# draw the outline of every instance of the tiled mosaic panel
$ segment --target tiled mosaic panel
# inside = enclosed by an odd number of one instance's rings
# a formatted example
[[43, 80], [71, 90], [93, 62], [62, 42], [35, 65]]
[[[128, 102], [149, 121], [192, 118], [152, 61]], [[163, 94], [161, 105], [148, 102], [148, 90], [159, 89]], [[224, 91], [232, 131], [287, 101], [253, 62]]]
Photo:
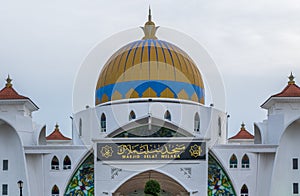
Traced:
[[208, 163], [208, 196], [236, 196], [233, 186], [230, 180], [219, 163], [210, 155], [209, 154]]
[[80, 166], [77, 170], [73, 177], [72, 177], [66, 190], [65, 196], [94, 196], [94, 156], [95, 155], [91, 154], [86, 159]]

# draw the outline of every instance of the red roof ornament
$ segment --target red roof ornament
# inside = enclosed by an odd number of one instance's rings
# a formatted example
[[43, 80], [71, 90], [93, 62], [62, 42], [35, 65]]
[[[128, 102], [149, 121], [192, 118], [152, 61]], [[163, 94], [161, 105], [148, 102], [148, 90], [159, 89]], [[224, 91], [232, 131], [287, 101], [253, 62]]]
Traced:
[[236, 139], [254, 139], [254, 136], [245, 129], [245, 125], [246, 124], [242, 123], [240, 131], [234, 136], [230, 138], [229, 139], [229, 140]]
[[300, 97], [300, 87], [295, 84], [294, 78], [295, 78], [291, 72], [291, 75], [288, 77], [289, 79], [288, 85], [284, 88], [282, 92], [279, 93], [272, 96], [273, 97]]
[[279, 98], [289, 97], [300, 98], [300, 88], [299, 86], [295, 84], [294, 78], [295, 78], [292, 73], [291, 73], [289, 77], [288, 77], [289, 79], [288, 84], [281, 92], [271, 96], [271, 97], [260, 106], [263, 108], [268, 109], [272, 104], [274, 99]]
[[54, 131], [48, 136], [47, 135], [46, 140], [71, 140], [70, 138], [66, 137], [61, 133], [59, 129], [59, 125], [57, 124], [56, 123]]
[[29, 98], [18, 94], [14, 89], [12, 83], [11, 84], [12, 78], [11, 80], [9, 74], [8, 77], [6, 80], [6, 82], [7, 82], [5, 86], [0, 92], [0, 99], [29, 99]]

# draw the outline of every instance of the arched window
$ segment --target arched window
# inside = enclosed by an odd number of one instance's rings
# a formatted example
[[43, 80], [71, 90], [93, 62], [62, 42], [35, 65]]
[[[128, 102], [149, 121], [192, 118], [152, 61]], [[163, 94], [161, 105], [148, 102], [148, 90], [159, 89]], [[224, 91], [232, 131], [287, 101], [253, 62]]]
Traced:
[[134, 120], [132, 119], [136, 119], [136, 115], [135, 115], [134, 111], [131, 111], [129, 115], [129, 121]]
[[200, 132], [200, 118], [198, 113], [196, 113], [194, 119], [194, 131], [196, 132]]
[[171, 121], [171, 115], [169, 111], [167, 110], [164, 115], [164, 119]]
[[59, 196], [59, 187], [58, 189], [57, 185], [54, 185], [52, 189], [51, 194], [53, 196]]
[[246, 185], [244, 184], [241, 189], [241, 193], [240, 196], [248, 196], [248, 189]]
[[71, 161], [69, 157], [70, 156], [66, 156], [64, 159], [63, 164], [63, 168], [64, 170], [68, 170], [71, 169]]
[[82, 119], [80, 117], [79, 124], [79, 136], [82, 136]]
[[229, 164], [230, 168], [237, 168], [238, 162], [237, 158], [235, 154], [233, 154], [230, 159], [230, 163]]
[[220, 116], [218, 119], [218, 135], [221, 136], [222, 134], [222, 124]]
[[51, 164], [51, 169], [54, 170], [59, 170], [59, 161], [57, 157], [55, 155], [52, 159]]
[[104, 113], [102, 113], [101, 118], [100, 124], [101, 126], [101, 132], [106, 132], [106, 117]]
[[242, 168], [249, 168], [250, 165], [249, 158], [246, 153], [242, 158]]

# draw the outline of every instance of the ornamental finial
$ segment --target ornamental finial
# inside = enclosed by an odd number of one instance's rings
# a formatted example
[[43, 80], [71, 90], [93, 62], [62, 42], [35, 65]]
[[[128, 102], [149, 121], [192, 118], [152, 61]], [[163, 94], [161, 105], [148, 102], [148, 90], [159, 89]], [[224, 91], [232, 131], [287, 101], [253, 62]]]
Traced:
[[148, 21], [150, 22], [152, 17], [151, 12], [151, 8], [149, 4], [149, 8]]
[[143, 29], [145, 36], [144, 35], [143, 39], [157, 39], [156, 35], [155, 37], [156, 30], [160, 27], [156, 27], [154, 22], [152, 20], [151, 9], [149, 4], [149, 6], [148, 21], [145, 23], [144, 27], [140, 27]]
[[245, 123], [243, 121], [241, 125], [241, 130], [245, 130]]
[[8, 74], [8, 76], [6, 80], [7, 84], [6, 82], [6, 87], [11, 88], [12, 86], [12, 82], [11, 84], [12, 80]]
[[56, 123], [55, 128], [55, 130], [59, 130], [59, 127], [58, 123]]
[[292, 71], [289, 77], [288, 76], [289, 80], [288, 84], [295, 84], [294, 78], [295, 78], [292, 73]]

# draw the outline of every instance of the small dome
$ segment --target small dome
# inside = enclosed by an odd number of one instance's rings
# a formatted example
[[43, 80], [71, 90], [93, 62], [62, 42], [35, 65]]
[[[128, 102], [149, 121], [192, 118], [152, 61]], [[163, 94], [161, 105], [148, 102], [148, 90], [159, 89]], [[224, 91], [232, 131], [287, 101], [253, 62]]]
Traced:
[[143, 28], [146, 36], [141, 40], [132, 42], [124, 46], [112, 55], [110, 59], [106, 63], [103, 68], [98, 79], [96, 90], [96, 105], [109, 101], [134, 98], [169, 98], [189, 100], [204, 104], [204, 87], [201, 75], [197, 67], [191, 58], [182, 50], [178, 47], [166, 41], [160, 40], [155, 37], [155, 32], [157, 28], [151, 20], [151, 16], [149, 13], [149, 20]]

